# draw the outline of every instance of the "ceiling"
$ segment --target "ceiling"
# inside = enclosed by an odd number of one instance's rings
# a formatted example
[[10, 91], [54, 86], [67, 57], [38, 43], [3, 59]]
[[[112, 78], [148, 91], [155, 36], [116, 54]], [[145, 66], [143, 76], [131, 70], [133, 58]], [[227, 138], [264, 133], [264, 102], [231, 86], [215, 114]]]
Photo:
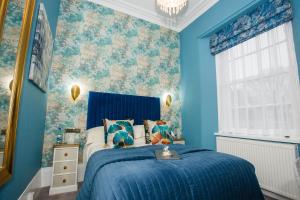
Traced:
[[220, 0], [188, 0], [188, 7], [175, 19], [170, 19], [161, 13], [156, 6], [156, 0], [88, 0], [90, 1], [113, 9], [130, 15], [135, 17], [140, 18], [159, 25], [169, 28], [178, 32], [182, 30], [210, 8]]

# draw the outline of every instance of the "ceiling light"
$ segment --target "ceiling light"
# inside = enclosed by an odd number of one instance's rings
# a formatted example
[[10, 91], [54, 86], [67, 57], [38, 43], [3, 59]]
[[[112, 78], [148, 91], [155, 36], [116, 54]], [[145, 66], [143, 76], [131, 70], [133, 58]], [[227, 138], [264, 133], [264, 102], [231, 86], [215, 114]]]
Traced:
[[171, 16], [178, 15], [178, 13], [187, 5], [187, 1], [189, 0], [156, 0], [158, 7], [164, 12], [170, 15]]

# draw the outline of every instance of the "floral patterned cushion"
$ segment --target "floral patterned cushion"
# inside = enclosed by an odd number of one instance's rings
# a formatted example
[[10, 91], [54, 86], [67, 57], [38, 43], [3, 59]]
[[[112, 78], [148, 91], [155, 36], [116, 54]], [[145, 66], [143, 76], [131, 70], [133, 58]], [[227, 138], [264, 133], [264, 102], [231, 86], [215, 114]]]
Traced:
[[112, 138], [112, 144], [114, 148], [121, 148], [129, 146], [134, 144], [134, 140], [132, 135], [131, 135], [125, 130], [118, 130], [118, 131], [114, 133], [109, 135], [109, 138]]
[[146, 142], [147, 144], [152, 143], [153, 145], [156, 144], [173, 144], [173, 140], [169, 126], [166, 121], [161, 120], [153, 121], [149, 120], [145, 120], [144, 123], [146, 135]]
[[105, 140], [106, 144], [112, 146], [112, 145], [117, 146], [125, 146], [132, 145], [134, 140], [133, 141], [134, 136], [133, 125], [134, 121], [132, 120], [110, 120], [106, 119], [104, 120]]

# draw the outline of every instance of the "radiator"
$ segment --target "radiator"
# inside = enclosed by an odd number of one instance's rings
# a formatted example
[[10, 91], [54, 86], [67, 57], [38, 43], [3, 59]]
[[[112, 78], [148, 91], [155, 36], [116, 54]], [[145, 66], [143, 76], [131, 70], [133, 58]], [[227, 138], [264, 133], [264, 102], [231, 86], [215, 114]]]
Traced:
[[296, 160], [299, 155], [297, 145], [295, 144], [287, 144], [283, 143], [269, 142], [246, 139], [241, 139], [217, 136], [217, 151], [225, 153], [234, 155], [242, 158], [252, 163], [255, 167], [256, 174], [260, 185], [262, 189], [293, 199], [300, 200], [300, 188], [297, 182], [296, 175], [295, 164]]

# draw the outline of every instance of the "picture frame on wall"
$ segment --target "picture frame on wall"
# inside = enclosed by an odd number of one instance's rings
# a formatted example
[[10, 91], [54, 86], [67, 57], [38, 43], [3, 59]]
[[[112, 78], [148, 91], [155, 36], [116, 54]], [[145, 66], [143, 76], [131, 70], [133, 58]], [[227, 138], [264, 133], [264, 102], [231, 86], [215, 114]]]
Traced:
[[47, 92], [48, 82], [49, 73], [52, 59], [53, 41], [52, 33], [50, 27], [45, 8], [42, 2], [40, 5], [37, 23], [36, 26], [36, 30], [34, 38], [31, 60], [29, 76], [29, 80], [31, 81], [44, 92]]

